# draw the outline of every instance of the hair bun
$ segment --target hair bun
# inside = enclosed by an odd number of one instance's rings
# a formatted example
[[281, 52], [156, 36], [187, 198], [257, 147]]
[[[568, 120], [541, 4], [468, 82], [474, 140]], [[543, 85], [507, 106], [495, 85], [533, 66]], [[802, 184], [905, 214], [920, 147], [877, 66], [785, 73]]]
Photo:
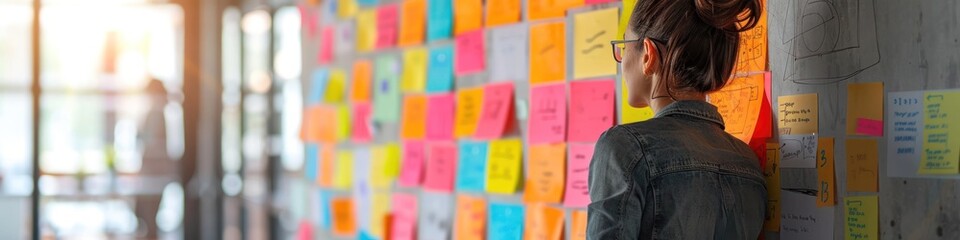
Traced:
[[716, 28], [731, 32], [739, 32], [746, 31], [756, 26], [760, 19], [762, 8], [760, 0], [693, 0], [697, 14], [704, 22]]

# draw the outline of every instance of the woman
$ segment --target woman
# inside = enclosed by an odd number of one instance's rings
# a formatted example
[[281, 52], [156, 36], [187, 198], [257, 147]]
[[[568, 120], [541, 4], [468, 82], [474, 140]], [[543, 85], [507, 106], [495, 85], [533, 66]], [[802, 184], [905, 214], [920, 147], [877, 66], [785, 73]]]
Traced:
[[644, 122], [616, 126], [606, 131], [598, 141], [590, 168], [589, 191], [592, 202], [589, 206], [587, 234], [589, 239], [757, 239], [762, 229], [766, 200], [766, 190], [757, 158], [748, 146], [736, 138], [724, 132], [724, 123], [716, 108], [705, 101], [707, 93], [720, 89], [730, 77], [738, 53], [739, 33], [756, 25], [762, 10], [759, 0], [639, 0], [635, 6], [623, 41], [613, 41], [614, 57], [621, 65], [629, 93], [628, 102], [633, 107], [651, 107], [656, 113], [654, 118]]

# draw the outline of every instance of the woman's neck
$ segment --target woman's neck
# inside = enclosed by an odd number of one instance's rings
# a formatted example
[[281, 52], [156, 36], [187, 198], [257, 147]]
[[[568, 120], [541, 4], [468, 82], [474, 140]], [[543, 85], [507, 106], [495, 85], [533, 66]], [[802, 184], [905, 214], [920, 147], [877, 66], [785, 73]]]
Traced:
[[672, 98], [667, 97], [661, 98], [650, 99], [649, 104], [654, 113], [659, 113], [661, 109], [662, 109], [677, 101], [706, 101], [706, 98], [704, 94], [697, 93], [695, 94], [687, 94], [681, 93], [676, 95]]

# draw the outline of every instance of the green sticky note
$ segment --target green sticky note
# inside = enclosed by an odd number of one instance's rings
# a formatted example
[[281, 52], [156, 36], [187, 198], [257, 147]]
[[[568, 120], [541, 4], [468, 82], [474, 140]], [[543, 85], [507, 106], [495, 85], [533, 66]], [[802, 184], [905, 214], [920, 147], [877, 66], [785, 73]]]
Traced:
[[396, 56], [383, 56], [376, 59], [374, 77], [373, 116], [373, 120], [377, 122], [393, 123], [398, 121], [402, 102], [399, 81], [400, 71], [400, 65]]

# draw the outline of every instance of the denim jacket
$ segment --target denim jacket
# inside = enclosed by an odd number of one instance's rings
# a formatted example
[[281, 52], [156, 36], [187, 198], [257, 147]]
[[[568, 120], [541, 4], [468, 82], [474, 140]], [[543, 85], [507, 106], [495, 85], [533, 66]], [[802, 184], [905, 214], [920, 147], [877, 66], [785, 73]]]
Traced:
[[762, 229], [767, 194], [757, 157], [746, 144], [725, 132], [722, 118], [714, 105], [701, 101], [680, 101], [671, 104], [657, 113], [655, 117], [644, 122], [616, 126], [603, 133], [596, 145], [589, 172], [589, 194], [592, 202], [588, 207], [587, 239], [599, 240], [638, 239], [757, 239]]

